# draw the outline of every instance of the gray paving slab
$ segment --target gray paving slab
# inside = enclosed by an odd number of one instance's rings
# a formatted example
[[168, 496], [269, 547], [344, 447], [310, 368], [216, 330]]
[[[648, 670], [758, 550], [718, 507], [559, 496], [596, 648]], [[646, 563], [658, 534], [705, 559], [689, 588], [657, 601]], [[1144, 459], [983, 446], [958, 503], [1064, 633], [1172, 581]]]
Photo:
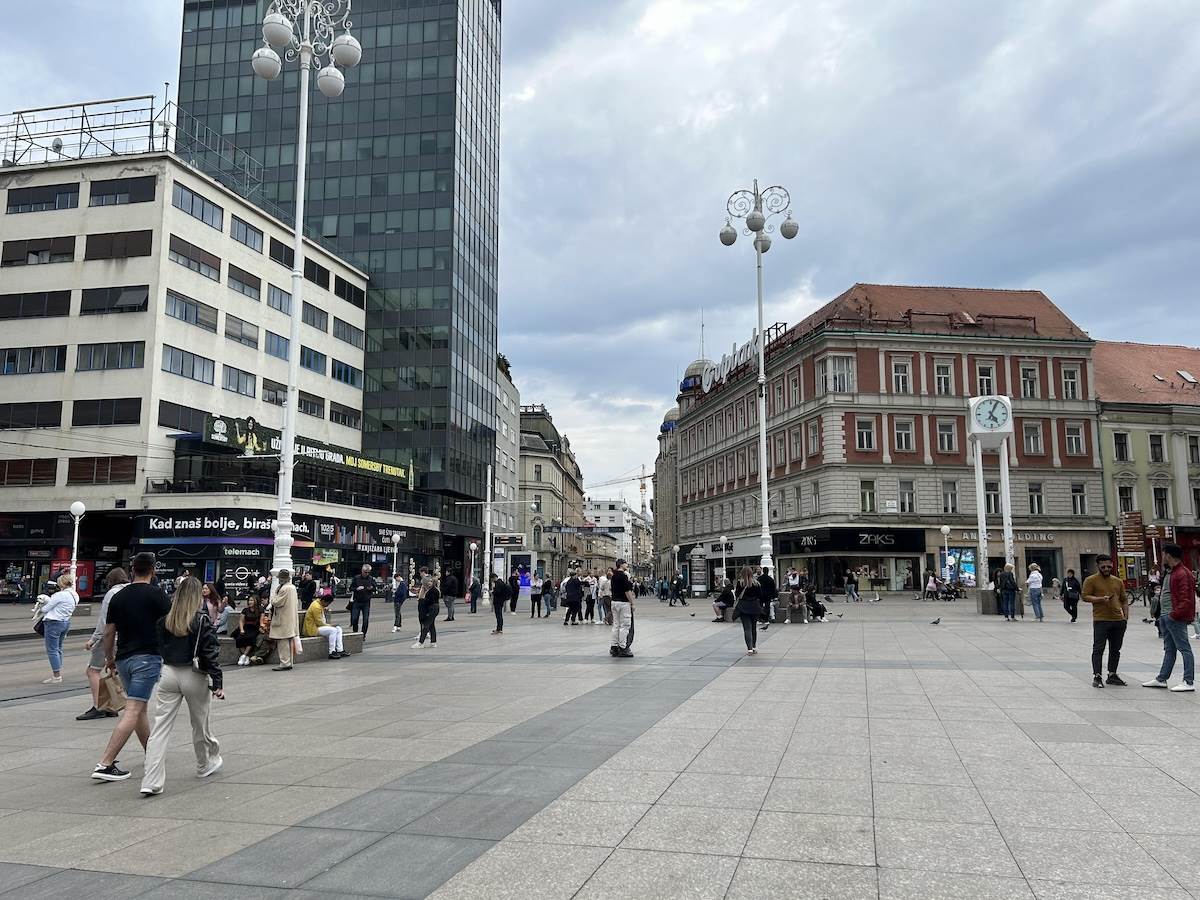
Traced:
[[725, 896], [738, 863], [736, 856], [703, 855], [680, 852], [663, 853], [632, 849], [618, 849], [612, 853], [604, 863], [575, 896], [580, 900], [643, 900], [650, 897], [674, 900], [719, 900]]
[[408, 823], [401, 829], [404, 833], [495, 840], [503, 838], [544, 807], [546, 800], [519, 800], [510, 796], [467, 793], [453, 796], [430, 811]]
[[878, 896], [878, 870], [873, 867], [839, 864], [830, 864], [784, 860], [742, 858], [726, 895], [727, 900], [759, 900], [776, 897], [812, 897], [824, 900], [869, 900]]
[[844, 864], [858, 866], [872, 866], [876, 864], [876, 850], [871, 817], [763, 811], [758, 816], [745, 846], [744, 856], [758, 858]]
[[966, 897], [975, 900], [1034, 900], [1035, 895], [1024, 877], [1000, 877], [888, 868], [880, 868], [879, 873], [879, 900], [961, 900]]
[[46, 878], [59, 872], [59, 868], [7, 863], [0, 862], [0, 894], [9, 893], [28, 884]]
[[494, 841], [457, 837], [410, 834], [399, 833], [387, 836], [350, 858], [325, 867], [324, 872], [304, 881], [304, 889], [324, 894], [354, 893], [410, 900], [426, 897], [494, 845]]
[[442, 806], [460, 795], [456, 794], [419, 791], [388, 790], [371, 792], [341, 804], [305, 821], [303, 827], [337, 829], [346, 829], [379, 832], [394, 832]]
[[187, 874], [188, 879], [239, 885], [270, 887], [297, 887], [342, 861], [359, 853], [387, 836], [383, 833], [301, 827], [290, 827], [227, 857]]
[[63, 870], [43, 878], [25, 883], [2, 895], [25, 900], [83, 900], [88, 897], [100, 900], [120, 900], [131, 897], [138, 897], [163, 883], [162, 879], [79, 870]]

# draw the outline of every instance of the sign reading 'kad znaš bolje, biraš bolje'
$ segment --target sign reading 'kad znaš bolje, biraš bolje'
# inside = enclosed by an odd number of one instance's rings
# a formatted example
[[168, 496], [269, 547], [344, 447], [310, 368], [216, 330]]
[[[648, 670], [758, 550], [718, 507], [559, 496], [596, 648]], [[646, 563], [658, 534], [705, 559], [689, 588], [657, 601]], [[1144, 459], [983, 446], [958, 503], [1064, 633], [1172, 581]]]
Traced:
[[761, 332], [755, 331], [751, 339], [740, 347], [735, 344], [732, 348], [730, 354], [725, 354], [718, 363], [706, 367], [702, 376], [702, 391], [707, 392], [717, 385], [723, 383], [730, 373], [742, 366], [758, 355], [761, 338]]

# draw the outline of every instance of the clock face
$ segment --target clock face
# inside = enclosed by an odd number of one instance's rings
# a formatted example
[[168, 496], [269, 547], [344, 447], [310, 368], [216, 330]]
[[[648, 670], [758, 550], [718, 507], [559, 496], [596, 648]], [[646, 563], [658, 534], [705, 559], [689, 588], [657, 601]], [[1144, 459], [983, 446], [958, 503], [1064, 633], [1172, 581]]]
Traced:
[[982, 401], [975, 407], [974, 416], [975, 422], [981, 429], [990, 430], [997, 430], [1003, 428], [1007, 425], [1009, 417], [1009, 408], [1001, 399], [990, 398]]

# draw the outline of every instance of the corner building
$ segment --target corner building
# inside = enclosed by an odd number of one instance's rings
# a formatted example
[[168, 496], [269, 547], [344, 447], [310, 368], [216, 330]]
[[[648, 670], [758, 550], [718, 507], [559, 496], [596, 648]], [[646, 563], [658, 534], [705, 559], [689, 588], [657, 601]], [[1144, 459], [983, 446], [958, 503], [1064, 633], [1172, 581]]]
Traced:
[[[454, 497], [484, 498], [487, 466], [495, 456], [500, 0], [354, 0], [353, 31], [364, 47], [363, 63], [347, 72], [344, 95], [330, 101], [315, 90], [311, 96], [306, 230], [335, 245], [369, 275], [362, 444], [364, 453], [415, 469], [418, 488], [442, 495], [441, 515], [448, 531], [482, 536], [481, 506], [454, 506]], [[265, 165], [264, 199], [293, 211], [299, 78], [296, 65], [285, 65], [281, 78], [271, 84], [252, 76], [249, 54], [261, 43], [261, 2], [184, 0], [179, 106]], [[463, 548], [446, 548], [461, 561]]]
[[[964, 573], [986, 575], [1003, 564], [998, 455], [985, 452], [985, 496], [977, 497], [965, 422], [969, 396], [1008, 393], [1014, 402], [1014, 432], [1009, 461], [1017, 565], [1021, 573], [1037, 561], [1048, 578], [1093, 568], [1094, 556], [1109, 549], [1098, 438], [1091, 338], [1040, 292], [857, 284], [797, 325], [768, 329], [767, 380], [769, 511], [777, 567], [806, 567], [825, 590], [839, 590], [846, 569], [859, 570], [862, 589], [916, 591], [925, 573], [944, 564], [942, 525], [950, 525], [949, 552]], [[751, 360], [705, 394], [700, 378], [685, 378], [679, 397], [679, 539], [681, 560], [699, 543], [707, 553], [710, 585], [720, 562], [719, 535], [729, 535], [728, 566], [758, 562], [757, 360]], [[985, 567], [976, 565], [976, 509], [985, 506], [989, 528], [989, 558]]]

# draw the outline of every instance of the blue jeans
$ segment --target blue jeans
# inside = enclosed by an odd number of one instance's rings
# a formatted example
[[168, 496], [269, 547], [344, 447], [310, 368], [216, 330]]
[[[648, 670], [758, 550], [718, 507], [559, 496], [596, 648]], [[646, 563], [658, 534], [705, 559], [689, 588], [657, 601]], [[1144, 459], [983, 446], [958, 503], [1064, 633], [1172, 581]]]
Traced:
[[1163, 662], [1158, 677], [1159, 681], [1166, 682], [1170, 676], [1174, 667], [1177, 652], [1183, 656], [1183, 680], [1189, 684], [1194, 684], [1194, 658], [1187, 632], [1187, 623], [1176, 621], [1166, 615], [1159, 618], [1159, 627], [1163, 636], [1164, 652]]
[[64, 621], [52, 620], [43, 620], [44, 630], [44, 643], [51, 668], [54, 673], [60, 673], [62, 669], [62, 649], [64, 640], [69, 628], [69, 620]]
[[1014, 618], [1015, 614], [1015, 592], [1010, 590], [1001, 590], [1001, 597], [1002, 613], [1007, 618]]
[[125, 688], [128, 699], [148, 703], [161, 674], [162, 658], [156, 654], [136, 654], [117, 661], [117, 669]]
[[1031, 588], [1029, 594], [1036, 620], [1040, 620], [1043, 618], [1042, 601], [1042, 594], [1043, 592], [1041, 588]]

